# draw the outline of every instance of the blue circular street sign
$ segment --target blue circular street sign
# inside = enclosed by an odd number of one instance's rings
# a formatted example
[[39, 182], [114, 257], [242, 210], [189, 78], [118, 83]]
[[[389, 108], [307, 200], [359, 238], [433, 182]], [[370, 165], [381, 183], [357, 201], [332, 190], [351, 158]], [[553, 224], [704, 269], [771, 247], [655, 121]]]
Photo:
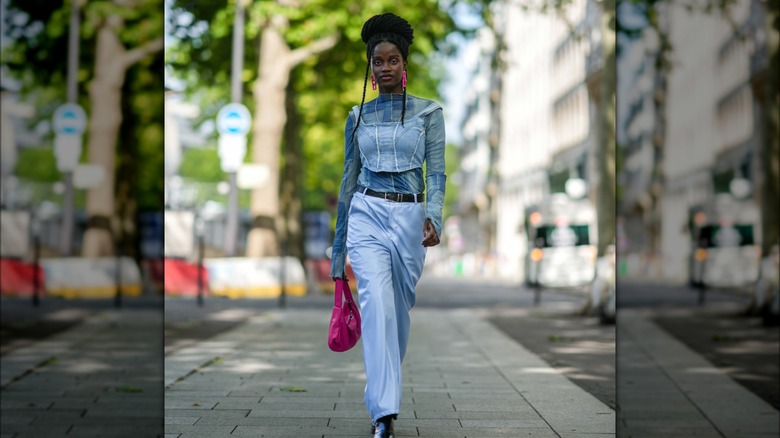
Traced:
[[53, 118], [54, 129], [56, 134], [75, 135], [79, 135], [84, 132], [86, 125], [86, 115], [83, 109], [77, 104], [71, 103], [67, 103], [58, 107], [55, 111]]
[[219, 112], [217, 118], [217, 128], [221, 135], [244, 135], [249, 131], [251, 124], [251, 116], [249, 111], [244, 105], [237, 103], [232, 103], [223, 107]]

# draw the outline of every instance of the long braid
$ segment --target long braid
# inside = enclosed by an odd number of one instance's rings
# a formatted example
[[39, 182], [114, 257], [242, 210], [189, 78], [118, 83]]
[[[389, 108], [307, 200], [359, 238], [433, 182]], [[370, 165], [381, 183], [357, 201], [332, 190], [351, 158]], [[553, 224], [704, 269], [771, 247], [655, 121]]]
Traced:
[[363, 93], [359, 111], [358, 117], [350, 137], [351, 138], [353, 137], [357, 129], [360, 122], [365, 99], [367, 84], [368, 75], [370, 66], [370, 63], [367, 63], [366, 66], [364, 81]]

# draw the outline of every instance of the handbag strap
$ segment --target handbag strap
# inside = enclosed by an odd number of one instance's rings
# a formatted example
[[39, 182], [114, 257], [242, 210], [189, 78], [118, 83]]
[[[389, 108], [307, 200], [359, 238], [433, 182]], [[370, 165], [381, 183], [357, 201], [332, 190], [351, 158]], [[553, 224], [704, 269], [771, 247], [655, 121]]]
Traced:
[[341, 278], [337, 278], [336, 283], [334, 295], [334, 306], [340, 308], [342, 307], [344, 299], [351, 301], [352, 297], [350, 289], [347, 281]]

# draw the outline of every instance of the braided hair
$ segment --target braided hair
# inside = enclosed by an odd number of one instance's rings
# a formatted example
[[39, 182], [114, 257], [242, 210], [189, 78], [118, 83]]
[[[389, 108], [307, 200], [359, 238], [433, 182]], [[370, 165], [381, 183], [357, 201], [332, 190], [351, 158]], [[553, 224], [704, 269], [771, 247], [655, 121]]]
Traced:
[[[388, 42], [394, 44], [399, 50], [404, 61], [407, 61], [409, 53], [409, 48], [413, 40], [413, 29], [407, 20], [391, 13], [385, 13], [380, 15], [376, 15], [367, 20], [364, 25], [361, 32], [361, 38], [366, 45], [366, 53], [367, 61], [364, 80], [363, 94], [357, 121], [353, 130], [352, 135], [353, 137], [359, 125], [361, 119], [365, 98], [368, 78], [373, 51], [377, 45], [383, 42]], [[403, 95], [401, 121], [402, 127], [405, 114], [406, 106], [406, 89], [404, 86]]]

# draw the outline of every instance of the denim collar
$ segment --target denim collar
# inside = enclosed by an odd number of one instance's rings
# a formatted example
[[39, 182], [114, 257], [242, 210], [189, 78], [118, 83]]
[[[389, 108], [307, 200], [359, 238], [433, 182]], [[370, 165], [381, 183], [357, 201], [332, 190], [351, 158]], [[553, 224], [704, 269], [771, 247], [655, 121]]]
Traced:
[[376, 100], [380, 103], [389, 102], [397, 102], [395, 101], [401, 102], [403, 99], [403, 94], [401, 93], [395, 93], [391, 94], [380, 94], [378, 95]]

